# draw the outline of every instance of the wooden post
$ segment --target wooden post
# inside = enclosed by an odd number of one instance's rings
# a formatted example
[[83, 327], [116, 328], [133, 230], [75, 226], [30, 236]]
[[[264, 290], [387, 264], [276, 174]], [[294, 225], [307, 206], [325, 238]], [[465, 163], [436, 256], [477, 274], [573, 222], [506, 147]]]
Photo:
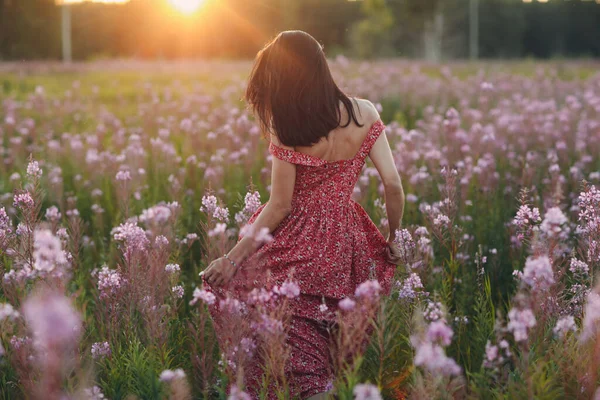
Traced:
[[71, 23], [71, 8], [69, 4], [64, 4], [61, 6], [62, 12], [62, 48], [63, 62], [68, 63], [72, 61]]

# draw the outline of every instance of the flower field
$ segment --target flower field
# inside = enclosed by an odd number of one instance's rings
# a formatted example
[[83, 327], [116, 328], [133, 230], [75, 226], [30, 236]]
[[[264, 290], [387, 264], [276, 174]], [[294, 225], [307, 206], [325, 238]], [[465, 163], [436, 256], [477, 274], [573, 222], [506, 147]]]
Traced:
[[[264, 398], [271, 384], [283, 399], [289, 387], [282, 373], [286, 358], [287, 306], [298, 294], [293, 280], [220, 304], [229, 311], [230, 337], [218, 345], [207, 309], [217, 300], [202, 288], [198, 273], [232, 246], [251, 214], [269, 198], [270, 154], [255, 122], [240, 100], [251, 64], [244, 62], [171, 63], [101, 62], [66, 67], [41, 63], [0, 65], [0, 140], [2, 155], [0, 174], [0, 397], [47, 399], [247, 399], [243, 372], [250, 359], [260, 354], [265, 360]], [[339, 86], [350, 95], [370, 99], [380, 111], [407, 197], [403, 227], [395, 236], [404, 256], [390, 297], [380, 296], [377, 282], [367, 281], [335, 310], [322, 306], [323, 312], [335, 313], [339, 328], [334, 336], [336, 379], [330, 384], [340, 399], [535, 398], [600, 399], [600, 287], [595, 275], [600, 268], [600, 74], [595, 63], [426, 64], [406, 61], [353, 62], [340, 57], [331, 62]], [[375, 168], [366, 166], [353, 195], [386, 234], [383, 191]]]

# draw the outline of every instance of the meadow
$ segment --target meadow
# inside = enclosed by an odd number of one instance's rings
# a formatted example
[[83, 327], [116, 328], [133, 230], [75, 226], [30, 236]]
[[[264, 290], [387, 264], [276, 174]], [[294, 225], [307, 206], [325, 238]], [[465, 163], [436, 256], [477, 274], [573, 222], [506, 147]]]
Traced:
[[[270, 356], [265, 382], [278, 385], [280, 398], [285, 398], [286, 383], [274, 367], [285, 361], [286, 350], [277, 351], [285, 334], [287, 297], [280, 291], [254, 311], [279, 323], [280, 329], [263, 329], [246, 321], [251, 316], [232, 313], [232, 341], [222, 349], [216, 341], [207, 309], [214, 300], [202, 287], [198, 273], [233, 244], [252, 212], [269, 198], [270, 160], [266, 141], [241, 99], [251, 64], [246, 62], [143, 63], [114, 61], [83, 64], [18, 63], [0, 65], [0, 142], [3, 161], [0, 165], [0, 398], [77, 399], [248, 399], [244, 389], [244, 363], [259, 351]], [[337, 314], [342, 328], [336, 341], [349, 351], [337, 364], [338, 374], [332, 386], [340, 399], [431, 399], [446, 398], [517, 399], [600, 398], [600, 289], [595, 275], [600, 266], [600, 75], [597, 62], [430, 64], [398, 60], [359, 62], [339, 57], [330, 62], [339, 85], [350, 95], [370, 99], [379, 109], [406, 192], [405, 218], [396, 239], [404, 256], [390, 297], [379, 296], [368, 283]], [[387, 228], [382, 188], [374, 168], [367, 164], [353, 194], [385, 234]], [[372, 331], [364, 356], [354, 348]]]

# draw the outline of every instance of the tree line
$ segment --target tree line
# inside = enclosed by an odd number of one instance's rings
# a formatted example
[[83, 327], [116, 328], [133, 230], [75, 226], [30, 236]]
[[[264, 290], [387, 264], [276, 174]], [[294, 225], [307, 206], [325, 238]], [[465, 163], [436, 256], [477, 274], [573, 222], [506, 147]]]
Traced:
[[[123, 6], [88, 3], [71, 6], [73, 53], [75, 59], [85, 60], [102, 57], [133, 57], [153, 59], [198, 58], [247, 58], [253, 56], [260, 47], [278, 31], [286, 29], [302, 29], [312, 34], [323, 43], [331, 55], [342, 53], [356, 57], [411, 57], [437, 60], [469, 57], [469, 0], [206, 0], [200, 11], [190, 16], [182, 16], [164, 0], [133, 0]], [[560, 57], [600, 57], [600, 5], [593, 1], [573, 0], [554, 0], [544, 3], [537, 2], [525, 3], [521, 0], [479, 0], [478, 49], [481, 58]], [[0, 0], [0, 60], [43, 59], [59, 59], [61, 55], [61, 9], [51, 0]]]

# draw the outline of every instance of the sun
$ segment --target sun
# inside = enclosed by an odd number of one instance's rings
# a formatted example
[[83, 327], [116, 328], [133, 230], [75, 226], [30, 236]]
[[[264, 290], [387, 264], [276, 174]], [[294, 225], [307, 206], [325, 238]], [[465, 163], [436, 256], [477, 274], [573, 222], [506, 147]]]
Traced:
[[168, 0], [172, 6], [182, 13], [187, 14], [191, 14], [198, 10], [202, 4], [206, 0]]

